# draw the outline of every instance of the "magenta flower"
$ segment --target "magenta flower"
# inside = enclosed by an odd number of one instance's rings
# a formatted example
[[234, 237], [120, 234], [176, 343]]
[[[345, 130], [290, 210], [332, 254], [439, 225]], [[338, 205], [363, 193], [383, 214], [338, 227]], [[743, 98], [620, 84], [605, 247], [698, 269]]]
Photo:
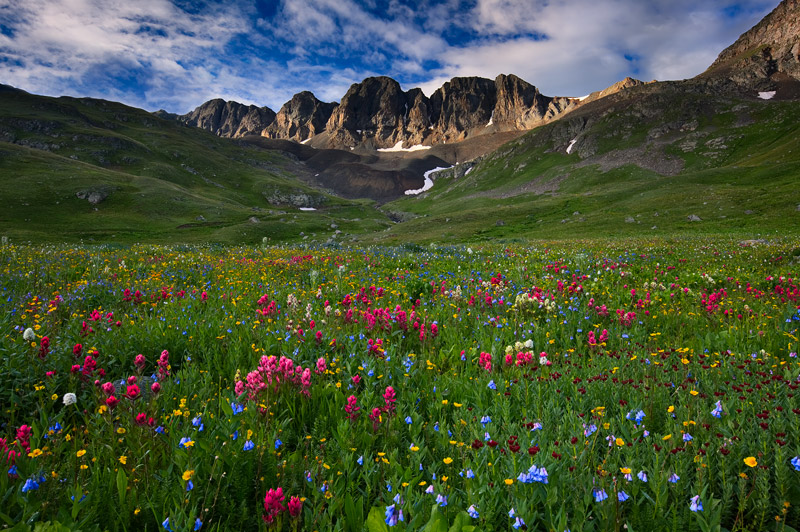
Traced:
[[353, 394], [347, 399], [347, 403], [345, 406], [345, 411], [348, 415], [347, 414], [347, 418], [353, 421], [358, 417], [358, 410], [360, 410], [360, 407], [356, 405], [357, 399]]
[[264, 521], [268, 523], [272, 523], [279, 513], [285, 510], [283, 503], [285, 496], [284, 498], [282, 487], [278, 487], [276, 490], [270, 489], [266, 492], [264, 503], [265, 514], [263, 517]]
[[288, 510], [291, 517], [298, 517], [302, 510], [302, 502], [298, 496], [292, 496], [288, 504]]

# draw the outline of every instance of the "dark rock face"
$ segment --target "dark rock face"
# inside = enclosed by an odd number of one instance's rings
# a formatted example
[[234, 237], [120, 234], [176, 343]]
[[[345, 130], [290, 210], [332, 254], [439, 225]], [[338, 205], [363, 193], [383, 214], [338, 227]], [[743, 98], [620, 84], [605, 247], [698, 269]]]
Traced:
[[282, 106], [272, 123], [263, 130], [262, 135], [269, 138], [297, 140], [301, 142], [325, 130], [326, 125], [337, 104], [321, 102], [310, 91], [303, 91], [293, 96], [291, 100]]
[[477, 77], [452, 78], [428, 99], [419, 88], [404, 92], [396, 81], [387, 77], [367, 78], [363, 82], [352, 85], [326, 125], [329, 148], [353, 147], [361, 144], [376, 148], [391, 148], [399, 142], [406, 148], [416, 145], [430, 145], [458, 141], [487, 132], [526, 130], [546, 122], [577, 105], [577, 100], [566, 98], [552, 98], [544, 96], [534, 86], [515, 76], [500, 75], [495, 81]]
[[388, 77], [373, 77], [352, 85], [330, 117], [326, 126], [329, 136], [329, 147], [352, 147], [370, 139], [376, 148], [387, 148], [404, 139], [405, 121], [408, 111], [409, 95], [402, 90], [398, 82]]
[[743, 34], [737, 41], [722, 52], [704, 75], [726, 77], [739, 84], [757, 86], [758, 82], [768, 79], [774, 82], [780, 82], [789, 79], [795, 81], [800, 80], [800, 0], [784, 0], [768, 15], [752, 28]]
[[259, 107], [252, 105], [246, 105], [231, 101], [227, 102], [221, 99], [214, 99], [203, 104], [190, 113], [179, 116], [180, 120], [189, 125], [201, 128], [223, 137], [239, 137], [250, 134], [260, 134], [275, 118], [275, 113], [267, 107]]
[[494, 82], [488, 79], [475, 77], [454, 78], [446, 83], [431, 96], [431, 105], [433, 109], [434, 140], [441, 142], [464, 140], [474, 130], [480, 127], [486, 127], [492, 118], [492, 114], [497, 100], [497, 92]]

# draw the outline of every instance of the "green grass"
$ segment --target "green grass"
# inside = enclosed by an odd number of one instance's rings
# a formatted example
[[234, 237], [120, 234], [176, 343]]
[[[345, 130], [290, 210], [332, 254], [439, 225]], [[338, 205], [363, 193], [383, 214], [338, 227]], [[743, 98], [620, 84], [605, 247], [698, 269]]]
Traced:
[[[538, 129], [502, 148], [460, 179], [444, 178], [437, 180], [432, 190], [423, 196], [403, 198], [388, 205], [386, 209], [415, 213], [421, 217], [393, 227], [392, 231], [371, 237], [369, 241], [393, 243], [406, 241], [427, 242], [448, 240], [463, 241], [503, 238], [557, 238], [659, 236], [689, 234], [730, 234], [750, 238], [799, 233], [800, 229], [799, 195], [800, 169], [800, 106], [793, 102], [735, 101], [729, 99], [658, 92], [651, 96], [646, 86], [632, 104], [597, 120], [591, 119], [578, 138], [591, 140], [596, 146], [595, 157], [617, 150], [640, 148], [683, 160], [683, 170], [675, 176], [661, 175], [632, 163], [605, 171], [598, 165], [579, 166], [580, 155], [563, 153], [569, 117]], [[672, 124], [661, 136], [648, 140], [651, 130], [665, 123]], [[649, 119], [638, 116], [641, 108], [651, 109]], [[688, 222], [688, 215], [697, 214], [703, 222]], [[694, 149], [683, 150], [686, 141], [694, 142]], [[540, 185], [557, 182], [546, 191]], [[740, 117], [748, 118], [746, 125], [740, 125]], [[680, 125], [689, 123], [692, 127], [681, 130]]]
[[[374, 202], [343, 200], [305, 184], [306, 167], [274, 151], [264, 150], [158, 118], [143, 111], [100, 100], [40, 97], [16, 92], [0, 93], [0, 140], [0, 194], [7, 207], [0, 215], [0, 232], [15, 241], [184, 242], [256, 243], [267, 237], [271, 241], [330, 242], [348, 240], [387, 243], [508, 239], [656, 236], [729, 233], [743, 238], [800, 232], [798, 180], [800, 173], [800, 108], [796, 102], [741, 100], [706, 94], [694, 86], [669, 83], [642, 86], [590, 105], [501, 147], [462, 178], [440, 177], [431, 191], [419, 197], [404, 197], [376, 210]], [[608, 169], [592, 161], [620, 150], [683, 161], [678, 175], [664, 175], [638, 166], [634, 155], [626, 165]], [[317, 212], [302, 212], [290, 205], [271, 205], [267, 199], [276, 194], [305, 194], [321, 207]], [[78, 191], [101, 187], [112, 193], [96, 207], [76, 197]], [[393, 224], [384, 212], [410, 212], [409, 221]], [[566, 143], [576, 137], [581, 140], [572, 154], [565, 154]], [[691, 214], [702, 217], [702, 222], [688, 222]]]
[[[16, 241], [184, 242], [256, 243], [267, 237], [272, 241], [298, 240], [311, 233], [322, 242], [335, 232], [329, 225], [336, 224], [342, 233], [376, 231], [390, 224], [371, 202], [344, 200], [304, 184], [300, 178], [304, 170], [297, 163], [279, 154], [217, 137], [204, 131], [154, 117], [144, 111], [101, 100], [39, 97], [20, 92], [1, 92], [0, 97], [0, 140], [0, 194], [6, 206], [0, 216], [0, 233]], [[302, 212], [292, 205], [270, 204], [275, 194], [305, 194], [321, 208], [316, 212]], [[75, 195], [85, 189], [102, 189], [110, 192], [108, 198], [95, 206]]]

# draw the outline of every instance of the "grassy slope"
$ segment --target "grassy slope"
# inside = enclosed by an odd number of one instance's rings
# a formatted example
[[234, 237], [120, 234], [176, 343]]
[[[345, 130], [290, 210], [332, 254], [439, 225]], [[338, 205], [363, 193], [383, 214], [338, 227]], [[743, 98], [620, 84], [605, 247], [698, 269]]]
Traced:
[[[0, 233], [16, 240], [75, 240], [175, 242], [212, 241], [235, 243], [260, 241], [265, 235], [273, 241], [301, 239], [305, 234], [323, 241], [335, 232], [332, 223], [345, 233], [381, 230], [388, 222], [368, 201], [350, 201], [331, 196], [306, 185], [295, 177], [304, 168], [279, 154], [221, 139], [201, 130], [162, 120], [144, 111], [101, 100], [41, 97], [15, 91], [0, 91], [0, 193], [5, 207], [0, 212]], [[317, 212], [303, 212], [289, 205], [270, 205], [266, 199], [276, 192], [288, 194], [304, 193], [322, 204]], [[75, 194], [85, 189], [110, 191], [108, 198], [95, 206]], [[256, 223], [247, 220], [254, 216], [260, 221]]]
[[[627, 91], [608, 102], [598, 102], [510, 143], [459, 179], [441, 178], [425, 196], [403, 198], [387, 206], [390, 210], [414, 213], [421, 216], [370, 239], [381, 242], [463, 240], [507, 238], [571, 238], [616, 236], [732, 233], [746, 237], [798, 234], [800, 229], [800, 103], [740, 100], [681, 90], [679, 85], [657, 84]], [[682, 160], [683, 169], [675, 175], [662, 175], [631, 163], [611, 169], [598, 164], [604, 155], [634, 150], [631, 161], [651, 154], [656, 159]], [[580, 139], [571, 155], [566, 154], [566, 147], [572, 138]], [[688, 215], [697, 214], [703, 222], [688, 222]]]

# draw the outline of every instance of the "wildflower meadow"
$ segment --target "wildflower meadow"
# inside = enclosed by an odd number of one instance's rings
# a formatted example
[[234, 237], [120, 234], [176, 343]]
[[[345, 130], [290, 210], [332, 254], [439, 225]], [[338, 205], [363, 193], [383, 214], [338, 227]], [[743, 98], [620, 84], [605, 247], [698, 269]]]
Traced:
[[0, 398], [0, 526], [14, 530], [189, 530], [427, 531], [564, 530], [789, 531], [800, 529], [800, 340], [800, 247], [793, 241], [747, 245], [731, 240], [590, 241], [443, 247], [127, 247], [3, 246], [0, 250], [2, 320]]

